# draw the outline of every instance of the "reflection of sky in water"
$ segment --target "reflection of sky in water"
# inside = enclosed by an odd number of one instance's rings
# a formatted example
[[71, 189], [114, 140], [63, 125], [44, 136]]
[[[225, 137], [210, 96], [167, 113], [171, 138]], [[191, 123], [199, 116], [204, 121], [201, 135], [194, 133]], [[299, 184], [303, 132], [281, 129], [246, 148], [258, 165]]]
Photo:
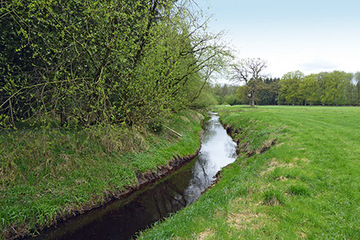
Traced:
[[198, 158], [193, 167], [193, 177], [190, 181], [189, 185], [185, 191], [185, 195], [187, 204], [194, 202], [199, 196], [215, 179], [216, 173], [223, 167], [235, 161], [236, 157], [236, 145], [228, 135], [219, 121], [219, 117], [212, 113], [211, 114], [211, 118], [208, 122], [202, 140], [202, 144]]

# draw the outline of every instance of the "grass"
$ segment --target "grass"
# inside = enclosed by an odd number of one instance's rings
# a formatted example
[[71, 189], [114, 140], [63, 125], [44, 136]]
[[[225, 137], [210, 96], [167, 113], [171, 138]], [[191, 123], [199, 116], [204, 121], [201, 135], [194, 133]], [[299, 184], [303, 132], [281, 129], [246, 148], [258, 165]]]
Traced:
[[[222, 123], [232, 125], [234, 140], [239, 139], [239, 156], [236, 162], [224, 169], [221, 174], [221, 180], [195, 203], [141, 234], [138, 239], [359, 239], [360, 233], [360, 127], [359, 123], [360, 107], [323, 107], [265, 106], [250, 108], [243, 106], [235, 106], [231, 107], [217, 106]], [[277, 143], [261, 154], [261, 149], [267, 149], [273, 142]]]
[[191, 111], [173, 116], [165, 122], [163, 131], [159, 133], [153, 133], [145, 129], [125, 128], [109, 126], [80, 130], [46, 129], [38, 130], [25, 128], [18, 131], [4, 131], [0, 133], [0, 207], [0, 239], [11, 238], [15, 236], [30, 233], [36, 233], [35, 228], [52, 225], [60, 217], [64, 217], [76, 212], [82, 212], [94, 206], [104, 203], [108, 197], [117, 194], [128, 186], [137, 184], [136, 174], [150, 170], [155, 170], [157, 166], [167, 164], [175, 155], [184, 156], [194, 154], [200, 146], [199, 135], [200, 136], [202, 115], [196, 112]]

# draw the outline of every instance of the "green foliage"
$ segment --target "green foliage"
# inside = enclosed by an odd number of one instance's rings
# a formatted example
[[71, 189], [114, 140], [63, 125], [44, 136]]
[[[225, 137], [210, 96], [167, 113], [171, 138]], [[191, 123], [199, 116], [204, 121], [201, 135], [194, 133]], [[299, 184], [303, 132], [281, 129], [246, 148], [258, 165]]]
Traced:
[[318, 104], [327, 105], [357, 105], [360, 97], [356, 88], [356, 81], [354, 82], [356, 75], [339, 71], [335, 71], [330, 73], [324, 72], [317, 74], [312, 74], [305, 76], [299, 71], [286, 73], [281, 80], [281, 86], [279, 98], [280, 103], [284, 103], [296, 105], [320, 105]]
[[317, 78], [316, 74], [313, 74], [306, 76], [300, 84], [300, 91], [303, 96], [305, 100], [305, 105], [308, 104], [312, 105], [321, 103], [320, 102], [319, 97], [319, 87], [317, 83]]
[[276, 78], [267, 78], [263, 80], [263, 81], [259, 86], [256, 102], [260, 105], [277, 105], [278, 103], [278, 98], [280, 86], [280, 79]]
[[287, 103], [296, 104], [301, 104], [304, 99], [303, 95], [301, 93], [300, 88], [300, 84], [303, 80], [304, 79], [304, 75], [301, 71], [298, 71], [294, 72], [290, 72], [284, 75], [281, 80], [280, 98], [284, 98]]
[[46, 127], [55, 119], [58, 125], [65, 126], [69, 124], [87, 126], [103, 123], [112, 123], [132, 125], [142, 125], [151, 119], [167, 115], [173, 110], [189, 107], [199, 96], [212, 72], [217, 70], [224, 63], [222, 57], [226, 55], [223, 47], [216, 43], [217, 36], [207, 34], [203, 24], [196, 21], [196, 13], [190, 13], [190, 4], [186, 1], [169, 1], [165, 0], [145, 1], [85, 1], [73, 0], [67, 1], [24, 0], [2, 2], [0, 8], [2, 34], [0, 40], [0, 85], [0, 123], [2, 127], [14, 127], [17, 122], [26, 121]]
[[217, 100], [218, 104], [232, 105], [236, 105], [242, 103], [242, 101], [237, 94], [237, 92], [238, 86], [225, 84], [224, 85], [216, 84], [213, 87], [212, 85], [212, 90], [214, 95]]
[[154, 121], [149, 121], [148, 126], [151, 131], [156, 133], [160, 133], [163, 129], [163, 123]]
[[239, 103], [242, 104], [247, 104], [249, 102], [248, 95], [248, 87], [245, 85], [241, 86], [239, 86], [236, 91], [236, 96], [238, 100], [239, 98]]
[[[250, 86], [246, 85], [239, 86], [223, 84], [225, 85], [221, 85], [217, 84], [213, 86], [213, 91], [218, 103], [228, 105], [235, 105], [248, 104], [250, 100], [249, 98]], [[277, 101], [279, 92], [280, 84], [279, 85], [280, 79], [272, 78], [265, 78], [258, 81], [257, 88], [257, 92], [255, 100], [258, 105], [277, 105]]]
[[248, 85], [238, 86], [234, 100], [234, 91], [227, 91], [228, 86], [214, 86], [214, 92], [217, 98], [219, 104], [228, 104], [232, 105], [241, 104], [248, 104], [250, 100], [249, 96], [252, 88], [256, 87], [256, 94], [254, 99], [258, 105], [276, 105], [280, 104], [295, 105], [359, 105], [360, 99], [360, 73], [353, 74], [340, 71], [328, 72], [324, 72], [317, 74], [306, 75], [299, 71], [291, 72], [284, 75], [281, 80], [276, 78], [260, 78], [253, 87], [249, 80]]
[[197, 98], [192, 102], [190, 106], [196, 108], [205, 109], [218, 104], [218, 103], [215, 96], [212, 91], [211, 86], [207, 84], [203, 90]]

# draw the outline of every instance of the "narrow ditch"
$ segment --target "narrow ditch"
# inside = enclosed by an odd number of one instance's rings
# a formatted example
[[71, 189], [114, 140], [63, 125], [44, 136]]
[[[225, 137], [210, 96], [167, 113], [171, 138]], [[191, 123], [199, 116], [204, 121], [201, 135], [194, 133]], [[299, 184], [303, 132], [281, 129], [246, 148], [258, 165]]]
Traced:
[[[113, 201], [103, 206], [73, 218], [60, 224], [54, 228], [46, 230], [40, 235], [36, 237], [27, 239], [47, 240], [88, 239], [130, 239], [135, 236], [138, 231], [145, 229], [154, 223], [167, 217], [171, 214], [187, 206], [197, 200], [202, 193], [211, 185], [215, 182], [217, 173], [225, 166], [235, 161], [237, 157], [236, 152], [236, 144], [227, 133], [223, 126], [219, 123], [219, 117], [214, 113], [210, 113], [210, 120], [207, 121], [202, 138], [202, 145], [198, 155], [194, 160], [186, 159], [191, 161], [172, 174], [160, 180], [157, 180], [168, 172], [170, 167], [172, 172], [181, 166], [179, 158], [175, 158], [169, 165], [169, 167], [159, 167], [156, 173], [149, 172], [138, 176], [139, 185], [147, 185], [147, 187], [137, 190], [134, 194], [129, 195], [124, 199]], [[150, 186], [148, 182], [153, 182]]]

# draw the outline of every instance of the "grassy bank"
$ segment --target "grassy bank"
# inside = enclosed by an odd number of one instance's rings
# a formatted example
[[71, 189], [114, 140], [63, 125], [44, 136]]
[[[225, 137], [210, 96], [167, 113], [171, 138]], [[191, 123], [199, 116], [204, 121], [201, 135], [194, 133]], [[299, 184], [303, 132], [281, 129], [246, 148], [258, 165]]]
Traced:
[[17, 235], [22, 235], [34, 230], [38, 227], [51, 225], [59, 218], [67, 216], [77, 212], [82, 212], [106, 201], [109, 197], [117, 195], [129, 185], [136, 186], [137, 182], [136, 174], [155, 169], [160, 165], [166, 165], [175, 155], [184, 156], [194, 154], [200, 146], [199, 136], [201, 129], [200, 123], [203, 116], [198, 113], [189, 111], [174, 116], [166, 121], [161, 130], [156, 133], [152, 132], [145, 128], [141, 129], [113, 127], [92, 128], [79, 130], [49, 129], [44, 130], [26, 129], [15, 131], [4, 131], [0, 133], [0, 207], [0, 239], [7, 239]]
[[[239, 140], [240, 155], [236, 162], [223, 170], [218, 184], [204, 194], [197, 202], [168, 219], [162, 223], [156, 224], [155, 228], [143, 233], [140, 239], [333, 239], [358, 239], [360, 235], [360, 137], [360, 127], [359, 122], [360, 108], [350, 107], [303, 107], [289, 106], [257, 107], [253, 109], [237, 106], [235, 107], [217, 107], [223, 123], [232, 126], [234, 138]], [[263, 151], [275, 142], [271, 148], [264, 152]]]

